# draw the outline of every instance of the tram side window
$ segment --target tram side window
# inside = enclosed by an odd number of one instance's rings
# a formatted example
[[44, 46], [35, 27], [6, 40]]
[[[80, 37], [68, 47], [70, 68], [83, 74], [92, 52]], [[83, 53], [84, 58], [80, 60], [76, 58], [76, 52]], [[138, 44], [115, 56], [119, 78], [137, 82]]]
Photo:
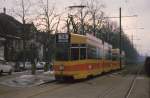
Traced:
[[96, 55], [97, 52], [95, 47], [93, 47], [89, 46], [88, 49], [88, 59], [97, 59], [97, 53]]
[[102, 59], [103, 55], [102, 57], [102, 50], [99, 48], [97, 48], [97, 50], [96, 55], [97, 59]]
[[86, 48], [80, 48], [80, 59], [86, 59]]
[[111, 51], [107, 51], [106, 54], [106, 59], [111, 60], [112, 58]]
[[79, 48], [71, 48], [71, 60], [78, 60], [79, 58]]
[[117, 55], [112, 55], [112, 61], [118, 61], [119, 60], [119, 56]]

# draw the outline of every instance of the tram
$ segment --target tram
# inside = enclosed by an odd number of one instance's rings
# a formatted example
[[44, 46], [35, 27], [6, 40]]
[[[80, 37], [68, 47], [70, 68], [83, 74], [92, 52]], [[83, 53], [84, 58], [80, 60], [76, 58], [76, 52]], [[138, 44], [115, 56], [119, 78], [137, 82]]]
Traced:
[[[119, 61], [120, 56], [119, 49], [112, 49], [112, 45], [102, 41], [102, 40], [97, 38], [92, 35], [89, 34], [83, 35], [73, 33], [67, 34], [69, 33], [58, 33], [56, 36], [56, 50], [54, 66], [54, 72], [56, 80], [65, 79], [85, 79], [89, 77], [99, 75], [105, 72], [109, 72], [113, 70], [116, 70], [121, 68]], [[122, 56], [122, 57], [123, 58], [125, 55]]]

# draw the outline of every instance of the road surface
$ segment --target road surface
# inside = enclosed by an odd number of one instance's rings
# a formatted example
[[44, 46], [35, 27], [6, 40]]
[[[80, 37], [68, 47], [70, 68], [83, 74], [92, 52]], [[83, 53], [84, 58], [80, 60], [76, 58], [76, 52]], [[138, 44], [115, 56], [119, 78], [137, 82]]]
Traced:
[[142, 73], [141, 66], [136, 66], [135, 64], [135, 66], [127, 68], [123, 70], [114, 72], [99, 76], [89, 80], [80, 81], [72, 83], [60, 83], [55, 81], [53, 82], [40, 85], [31, 87], [25, 87], [21, 88], [15, 87], [10, 87], [2, 85], [0, 85], [0, 98], [150, 98], [150, 78], [149, 78]]

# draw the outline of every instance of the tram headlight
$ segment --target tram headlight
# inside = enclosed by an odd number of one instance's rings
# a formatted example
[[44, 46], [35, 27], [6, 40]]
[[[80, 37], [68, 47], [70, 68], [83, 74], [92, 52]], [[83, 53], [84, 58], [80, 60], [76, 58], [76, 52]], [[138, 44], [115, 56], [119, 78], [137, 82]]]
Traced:
[[64, 70], [64, 65], [63, 64], [61, 65], [60, 66], [59, 68], [61, 72], [62, 71]]

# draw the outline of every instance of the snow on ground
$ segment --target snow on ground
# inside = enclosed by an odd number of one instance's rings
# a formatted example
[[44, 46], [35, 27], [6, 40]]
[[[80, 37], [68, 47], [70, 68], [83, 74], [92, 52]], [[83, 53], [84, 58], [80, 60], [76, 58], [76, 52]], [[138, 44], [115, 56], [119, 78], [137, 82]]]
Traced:
[[43, 72], [44, 75], [53, 75], [54, 73], [54, 71], [46, 71], [48, 72]]
[[47, 71], [49, 72], [44, 72], [40, 74], [35, 75], [25, 74], [15, 77], [7, 79], [6, 79], [1, 82], [0, 83], [1, 84], [14, 87], [29, 87], [38, 85], [49, 82], [56, 80], [55, 79], [52, 71]]

